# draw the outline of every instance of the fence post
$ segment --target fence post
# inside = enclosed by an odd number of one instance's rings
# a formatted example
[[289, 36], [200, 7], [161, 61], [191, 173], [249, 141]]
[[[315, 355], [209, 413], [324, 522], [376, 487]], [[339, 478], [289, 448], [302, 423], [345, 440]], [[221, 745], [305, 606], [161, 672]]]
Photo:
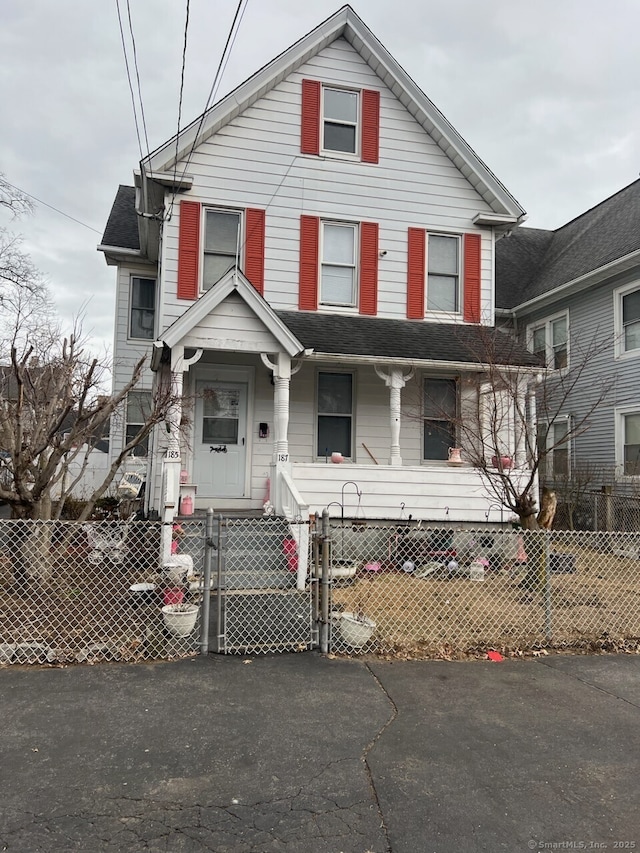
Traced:
[[550, 540], [551, 534], [549, 530], [545, 530], [545, 543], [544, 548], [545, 556], [544, 560], [545, 570], [544, 595], [545, 599], [545, 634], [547, 642], [551, 642], [552, 636], [552, 605], [551, 582], [550, 551]]
[[208, 654], [209, 648], [210, 594], [211, 596], [211, 576], [212, 552], [215, 545], [213, 538], [213, 508], [208, 508], [206, 513], [205, 536], [204, 568], [203, 575], [203, 585], [201, 611], [201, 631], [200, 654], [204, 655]]
[[324, 509], [322, 515], [322, 531], [321, 535], [322, 557], [321, 588], [321, 613], [320, 646], [321, 653], [328, 653], [329, 649], [329, 554], [330, 540], [329, 515], [328, 510]]
[[223, 562], [224, 558], [223, 551], [223, 515], [218, 515], [218, 538], [217, 549], [218, 553], [217, 574], [217, 598], [216, 602], [217, 608], [217, 653], [223, 652], [222, 646], [222, 642], [225, 636], [223, 629]]

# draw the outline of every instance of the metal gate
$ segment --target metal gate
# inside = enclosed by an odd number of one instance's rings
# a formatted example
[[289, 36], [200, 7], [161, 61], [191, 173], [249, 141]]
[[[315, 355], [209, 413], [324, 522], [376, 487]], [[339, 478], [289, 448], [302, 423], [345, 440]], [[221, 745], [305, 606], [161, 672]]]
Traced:
[[210, 604], [210, 611], [207, 615], [209, 627], [209, 648], [223, 654], [250, 654], [307, 650], [317, 645], [317, 626], [314, 608], [314, 583], [308, 579], [303, 590], [296, 589], [298, 561], [298, 542], [308, 542], [308, 536], [300, 536], [301, 528], [309, 522], [292, 522], [276, 517], [254, 518], [233, 518], [220, 516], [210, 521], [208, 543], [213, 552]]

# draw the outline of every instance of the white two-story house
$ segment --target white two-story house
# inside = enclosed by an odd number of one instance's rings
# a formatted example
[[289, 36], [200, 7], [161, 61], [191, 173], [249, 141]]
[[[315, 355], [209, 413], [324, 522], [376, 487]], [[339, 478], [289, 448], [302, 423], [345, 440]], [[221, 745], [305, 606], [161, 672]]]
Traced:
[[[430, 520], [486, 522], [493, 502], [478, 471], [464, 460], [450, 465], [450, 448], [460, 447], [459, 418], [479, 405], [467, 380], [486, 371], [483, 354], [488, 347], [516, 368], [536, 369], [537, 359], [494, 327], [496, 237], [522, 221], [524, 210], [350, 8], [346, 6], [276, 58], [141, 163], [133, 186], [119, 189], [100, 248], [118, 271], [114, 383], [120, 387], [138, 354], [149, 353], [149, 369], [144, 387], [130, 396], [125, 423], [111, 438], [114, 452], [137, 429], [153, 387], [171, 385], [184, 400], [142, 450], [149, 462], [147, 509], [168, 520], [178, 511], [179, 496], [195, 490], [196, 508], [258, 510], [269, 500], [277, 513], [293, 517], [331, 505], [331, 512], [389, 519], [405, 514]], [[523, 437], [512, 434], [515, 465], [526, 466]]]

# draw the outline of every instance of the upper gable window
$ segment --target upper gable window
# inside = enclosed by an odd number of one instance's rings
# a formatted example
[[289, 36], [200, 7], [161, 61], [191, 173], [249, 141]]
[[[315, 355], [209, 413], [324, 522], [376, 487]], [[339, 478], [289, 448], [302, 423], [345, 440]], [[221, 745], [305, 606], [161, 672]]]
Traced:
[[358, 144], [359, 102], [358, 92], [332, 88], [323, 85], [322, 133], [323, 137], [323, 150], [356, 155]]
[[241, 244], [241, 236], [242, 216], [240, 212], [227, 210], [207, 209], [205, 215], [204, 255], [202, 286], [203, 290], [209, 290], [230, 269], [237, 263]]
[[357, 304], [356, 284], [357, 280], [356, 260], [357, 226], [352, 224], [329, 222], [322, 222], [322, 250], [320, 302], [325, 305], [353, 307]]
[[460, 313], [460, 237], [428, 234], [427, 266], [428, 270], [426, 307], [428, 311], [435, 311], [453, 313]]
[[627, 354], [640, 355], [640, 288], [637, 282], [618, 289], [614, 293], [615, 341], [615, 349], [617, 357]]
[[155, 317], [156, 279], [131, 276], [131, 285], [129, 337], [133, 339], [150, 340], [154, 338]]
[[541, 358], [545, 366], [555, 370], [567, 368], [569, 363], [568, 322], [567, 312], [529, 326], [528, 333], [528, 341], [530, 350]]

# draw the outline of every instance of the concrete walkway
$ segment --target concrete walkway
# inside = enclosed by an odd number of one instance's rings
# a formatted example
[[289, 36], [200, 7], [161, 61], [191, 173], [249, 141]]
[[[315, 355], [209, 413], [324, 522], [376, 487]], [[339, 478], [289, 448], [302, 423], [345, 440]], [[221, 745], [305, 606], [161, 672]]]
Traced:
[[640, 657], [548, 657], [537, 661], [368, 663], [303, 654], [252, 659], [212, 657], [167, 664], [86, 666], [63, 669], [5, 669], [0, 672], [0, 709], [3, 733], [0, 750], [0, 851], [213, 851], [217, 853], [386, 853], [406, 853], [557, 849], [640, 849]]

